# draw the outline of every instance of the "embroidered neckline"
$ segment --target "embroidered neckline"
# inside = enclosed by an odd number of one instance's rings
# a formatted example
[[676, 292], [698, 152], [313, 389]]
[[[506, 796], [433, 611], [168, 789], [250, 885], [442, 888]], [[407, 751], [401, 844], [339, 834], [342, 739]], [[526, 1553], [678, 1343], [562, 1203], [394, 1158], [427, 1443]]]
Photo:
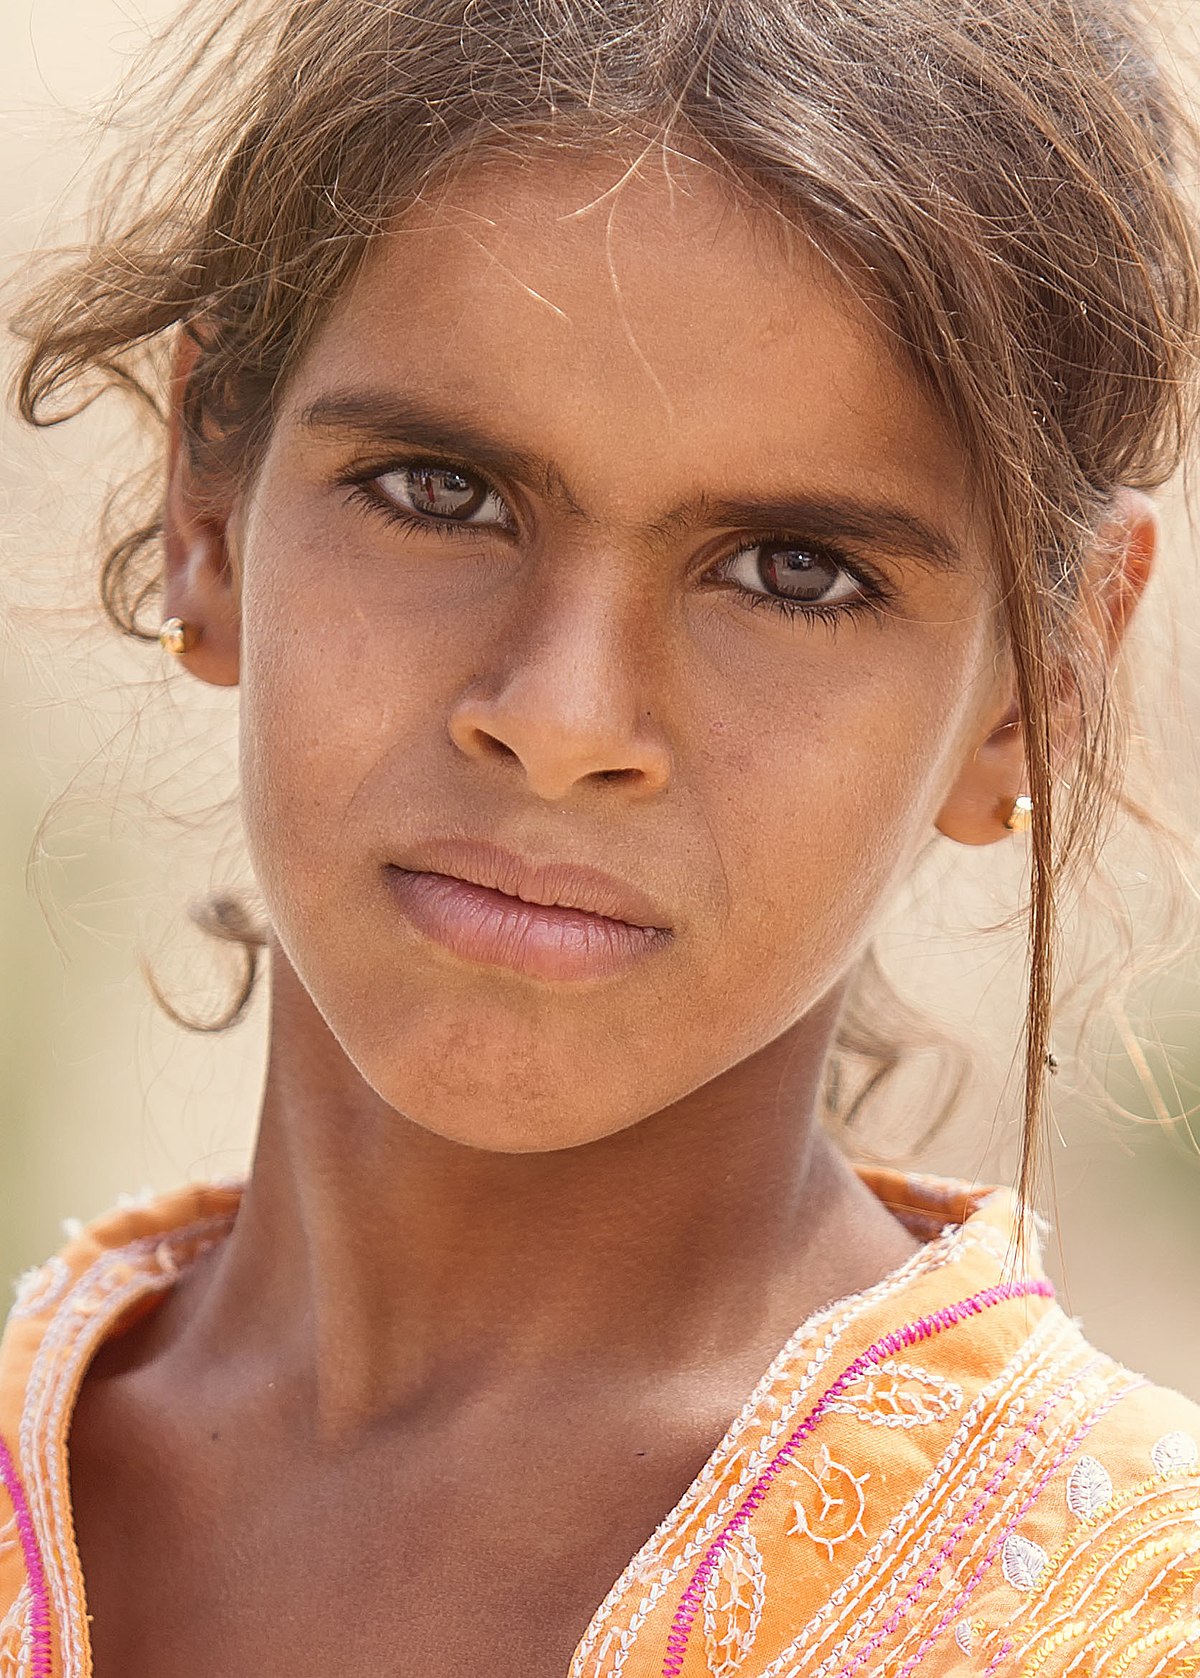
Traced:
[[[584, 1678], [594, 1654], [593, 1671], [599, 1672], [606, 1647], [630, 1648], [644, 1623], [686, 1568], [699, 1560], [717, 1532], [732, 1515], [780, 1443], [805, 1396], [859, 1317], [924, 1278], [985, 1251], [989, 1271], [1003, 1259], [1018, 1204], [1013, 1189], [975, 1186], [951, 1179], [855, 1166], [878, 1195], [881, 1188], [909, 1188], [915, 1198], [890, 1202], [893, 1212], [912, 1207], [921, 1216], [925, 1191], [930, 1193], [929, 1215], [942, 1226], [940, 1233], [872, 1287], [837, 1299], [805, 1320], [787, 1340], [754, 1387], [734, 1420], [695, 1478], [623, 1570], [592, 1616], [570, 1663], [567, 1678]], [[756, 1419], [763, 1424], [762, 1435], [723, 1494], [707, 1508]], [[766, 1401], [806, 1351], [812, 1352], [805, 1368], [796, 1370], [790, 1395], [773, 1420], [766, 1416]], [[654, 1576], [620, 1628], [614, 1622], [640, 1577]], [[955, 1222], [940, 1202], [951, 1192], [962, 1208], [963, 1222]], [[665, 1560], [674, 1547], [679, 1553]]]
[[722, 1526], [692, 1573], [673, 1620], [662, 1670], [663, 1678], [680, 1678], [690, 1632], [708, 1583], [731, 1539], [744, 1529], [800, 1443], [809, 1436], [848, 1386], [864, 1371], [902, 1349], [918, 1343], [1008, 1299], [1034, 1294], [1053, 1299], [1054, 1287], [1046, 1278], [1034, 1278], [985, 1290], [880, 1337], [842, 1372], [778, 1449], [752, 1485], [734, 1515]]
[[[784, 1432], [857, 1319], [920, 1280], [983, 1249], [994, 1265], [1017, 1205], [1013, 1191], [859, 1165], [860, 1176], [903, 1221], [905, 1212], [942, 1230], [874, 1286], [831, 1302], [799, 1325], [770, 1363], [698, 1474], [623, 1570], [592, 1616], [570, 1662], [568, 1678], [582, 1678], [597, 1645], [631, 1642], [655, 1605], [690, 1563], [701, 1570], [704, 1556], [762, 1478], [795, 1440]], [[60, 1254], [28, 1279], [13, 1316], [31, 1316], [53, 1310], [34, 1357], [20, 1429], [20, 1475], [5, 1476], [19, 1524], [22, 1497], [40, 1571], [27, 1567], [33, 1597], [31, 1678], [50, 1678], [54, 1640], [60, 1645], [59, 1678], [91, 1678], [92, 1666], [84, 1585], [70, 1506], [66, 1437], [71, 1413], [88, 1365], [117, 1322], [140, 1303], [170, 1290], [181, 1271], [230, 1232], [243, 1185], [232, 1182], [193, 1191], [202, 1203], [207, 1197], [222, 1210], [105, 1248], [76, 1279]], [[756, 1419], [763, 1427], [762, 1437], [731, 1478], [729, 1471]], [[765, 1403], [786, 1374], [793, 1385], [790, 1398], [772, 1418]], [[630, 1604], [631, 1585], [654, 1572], [642, 1599]], [[166, 1196], [144, 1208], [148, 1222], [174, 1197]], [[833, 1406], [835, 1382], [816, 1406], [818, 1414]], [[1043, 1277], [1022, 1290], [1053, 1295]], [[105, 1219], [88, 1228], [103, 1243]], [[667, 1657], [666, 1678], [678, 1672]], [[795, 1367], [808, 1352], [807, 1368]]]

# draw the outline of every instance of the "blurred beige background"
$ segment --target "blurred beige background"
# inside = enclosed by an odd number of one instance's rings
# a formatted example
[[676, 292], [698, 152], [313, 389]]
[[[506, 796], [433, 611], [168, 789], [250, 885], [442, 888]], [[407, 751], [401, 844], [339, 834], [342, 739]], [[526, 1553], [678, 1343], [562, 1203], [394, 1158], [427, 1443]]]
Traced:
[[[184, 903], [195, 890], [237, 874], [236, 827], [225, 801], [232, 782], [234, 715], [226, 697], [168, 677], [159, 651], [114, 645], [93, 608], [97, 509], [127, 460], [130, 441], [103, 419], [32, 438], [6, 413], [0, 424], [0, 1175], [0, 1286], [58, 1244], [62, 1219], [92, 1217], [125, 1193], [244, 1168], [263, 1067], [263, 1004], [233, 1034], [211, 1039], [180, 1032], [154, 1012], [137, 967], [149, 951], [181, 1000], [210, 998], [218, 971], [185, 925]], [[1093, 1340], [1135, 1368], [1200, 1400], [1200, 1125], [1163, 1132], [1137, 1075], [1138, 1051], [1111, 1021], [1093, 1035], [1083, 1067], [1067, 1059], [1055, 1084], [1048, 1262], [1065, 1302]], [[81, 200], [98, 159], [82, 116], [111, 88], [151, 22], [171, 7], [114, 0], [5, 0], [0, 16], [0, 253], [6, 276], [20, 278], [26, 251], [55, 240]], [[1015, 854], [946, 848], [889, 939], [894, 970], [915, 998], [991, 1040], [963, 1117], [921, 1157], [923, 1168], [1001, 1181], [1015, 1174], [1011, 1049], [1017, 1031], [1020, 972], [1016, 946], [979, 929], [1010, 906]], [[1171, 1107], [1200, 1101], [1200, 966], [1193, 962], [1141, 995], [1150, 1058]], [[1173, 612], [1186, 673], [1200, 667], [1195, 552], [1180, 518], [1174, 519], [1163, 566], [1184, 579]], [[1184, 743], [1200, 713], [1194, 684], [1185, 694]], [[1096, 1094], [1104, 1083], [1128, 1116], [1113, 1116]], [[896, 1132], [911, 1122], [897, 1094]], [[1185, 48], [1193, 12], [1184, 0]], [[1180, 20], [1158, 7], [1165, 28]]]

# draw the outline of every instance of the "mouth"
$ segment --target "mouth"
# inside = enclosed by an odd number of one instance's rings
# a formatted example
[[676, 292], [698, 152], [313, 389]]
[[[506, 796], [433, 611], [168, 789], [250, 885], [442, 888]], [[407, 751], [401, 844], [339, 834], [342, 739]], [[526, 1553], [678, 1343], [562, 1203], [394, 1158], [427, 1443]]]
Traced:
[[464, 841], [448, 841], [406, 854], [402, 864], [388, 864], [384, 871], [387, 887], [409, 924], [419, 933], [463, 959], [505, 968], [533, 977], [559, 982], [613, 977], [669, 945], [674, 933], [652, 901], [642, 891], [602, 871], [567, 863], [533, 863], [491, 845]]

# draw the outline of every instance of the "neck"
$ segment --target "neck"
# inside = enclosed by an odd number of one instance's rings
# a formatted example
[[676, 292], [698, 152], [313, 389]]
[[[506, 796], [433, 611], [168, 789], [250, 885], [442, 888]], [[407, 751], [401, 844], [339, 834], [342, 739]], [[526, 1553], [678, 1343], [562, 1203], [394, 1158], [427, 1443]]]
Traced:
[[254, 1167], [234, 1233], [181, 1306], [198, 1350], [242, 1348], [298, 1401], [318, 1433], [345, 1435], [434, 1395], [476, 1386], [621, 1375], [634, 1379], [701, 1363], [761, 1369], [800, 1321], [829, 1302], [878, 1280], [918, 1247], [835, 1151], [815, 1119], [819, 1082], [841, 999], [831, 998], [774, 1044], [670, 1107], [604, 1140], [551, 1152], [497, 1154], [445, 1140], [382, 1103], [347, 1060], [284, 959], [275, 957], [271, 1053]]

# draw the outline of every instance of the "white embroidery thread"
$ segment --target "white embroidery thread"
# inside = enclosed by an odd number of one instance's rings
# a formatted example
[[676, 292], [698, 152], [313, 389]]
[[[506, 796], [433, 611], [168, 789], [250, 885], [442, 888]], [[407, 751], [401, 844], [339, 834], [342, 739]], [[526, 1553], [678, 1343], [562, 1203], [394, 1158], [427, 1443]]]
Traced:
[[703, 1621], [706, 1655], [712, 1678], [735, 1678], [753, 1649], [762, 1617], [766, 1583], [761, 1554], [750, 1532], [741, 1532], [724, 1551], [720, 1564], [706, 1586], [703, 1601]]
[[1003, 1572], [1010, 1585], [1021, 1591], [1030, 1591], [1035, 1587], [1049, 1560], [1047, 1551], [1034, 1541], [1016, 1533], [1008, 1535], [1003, 1544], [1001, 1554]]
[[1093, 1456], [1085, 1454], [1078, 1459], [1069, 1476], [1066, 1495], [1067, 1505], [1071, 1512], [1081, 1519], [1087, 1519], [1097, 1513], [1111, 1501], [1113, 1494], [1113, 1483], [1107, 1469]]
[[1162, 1436], [1151, 1449], [1150, 1456], [1156, 1470], [1164, 1477], [1178, 1471], [1193, 1469], [1200, 1458], [1200, 1447], [1191, 1435], [1181, 1430], [1174, 1430]]

